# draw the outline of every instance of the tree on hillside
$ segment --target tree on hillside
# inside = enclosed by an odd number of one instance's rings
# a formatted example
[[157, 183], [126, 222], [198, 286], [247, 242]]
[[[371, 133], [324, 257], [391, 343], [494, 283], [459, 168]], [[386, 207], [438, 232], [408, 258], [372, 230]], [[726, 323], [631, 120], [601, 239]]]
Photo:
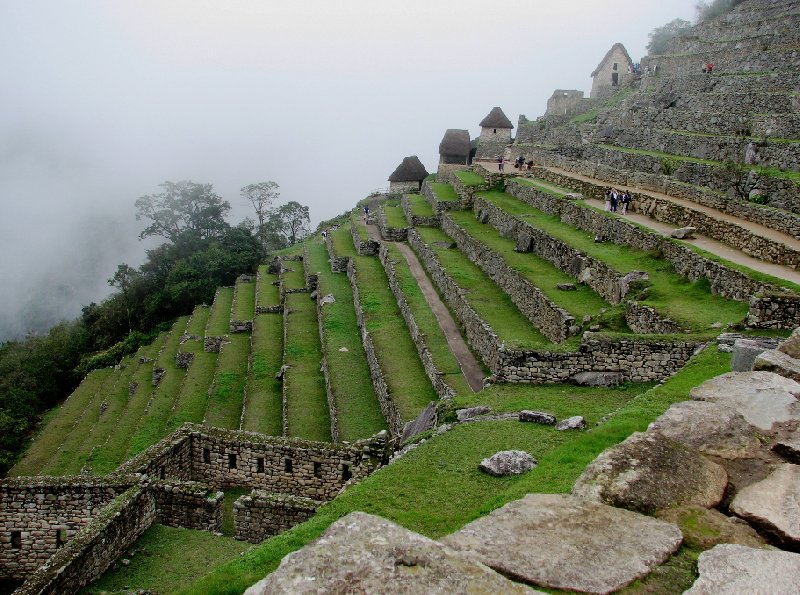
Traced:
[[128, 324], [128, 333], [132, 332], [133, 329], [131, 319], [132, 301], [131, 290], [133, 285], [140, 277], [139, 272], [125, 263], [118, 265], [117, 270], [113, 276], [108, 281], [109, 285], [119, 290], [125, 307]]
[[146, 195], [138, 199], [135, 204], [137, 211], [136, 220], [149, 219], [150, 223], [140, 234], [140, 238], [152, 236], [161, 236], [175, 244], [183, 233], [200, 240], [219, 236], [227, 226], [224, 218], [232, 206], [214, 192], [212, 184], [200, 184], [189, 181], [172, 182], [168, 181], [160, 185], [164, 192], [158, 194]]
[[310, 232], [310, 222], [309, 207], [301, 205], [295, 201], [291, 201], [283, 205], [272, 211], [266, 225], [266, 232], [275, 234], [281, 238], [286, 246], [291, 246], [306, 238]]
[[267, 250], [267, 241], [265, 224], [268, 218], [271, 207], [275, 200], [279, 197], [278, 184], [273, 181], [267, 181], [244, 186], [240, 191], [241, 195], [248, 200], [253, 207], [255, 211], [258, 222], [258, 233], [263, 249]]
[[678, 18], [660, 27], [658, 27], [649, 33], [649, 42], [647, 46], [648, 55], [656, 55], [665, 53], [667, 50], [668, 42], [676, 37], [684, 34], [691, 29], [691, 22]]
[[713, 19], [731, 10], [744, 0], [711, 0], [709, 3], [701, 0], [695, 5], [697, 16], [697, 22], [700, 23]]

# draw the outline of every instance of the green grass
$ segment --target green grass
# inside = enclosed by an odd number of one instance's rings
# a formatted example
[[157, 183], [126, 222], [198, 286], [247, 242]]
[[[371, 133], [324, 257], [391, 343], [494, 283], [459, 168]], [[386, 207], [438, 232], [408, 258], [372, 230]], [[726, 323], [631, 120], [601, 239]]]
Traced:
[[414, 215], [422, 217], [432, 217], [434, 214], [432, 207], [425, 197], [421, 195], [408, 195], [408, 197], [411, 213]]
[[322, 346], [328, 362], [329, 375], [336, 401], [338, 427], [341, 440], [350, 441], [371, 436], [386, 427], [372, 383], [356, 319], [351, 286], [346, 275], [332, 273], [327, 265], [327, 254], [322, 244], [312, 243], [308, 251], [310, 267], [320, 272], [319, 289], [321, 295], [333, 294], [337, 302], [322, 306], [322, 322], [326, 338]]
[[196, 337], [203, 337], [204, 335], [210, 312], [210, 307], [203, 305], [195, 307], [186, 328], [186, 334]]
[[20, 461], [9, 472], [9, 476], [30, 475], [40, 474], [43, 468], [53, 456], [54, 452], [58, 449], [75, 424], [79, 420], [87, 406], [92, 402], [98, 390], [107, 380], [113, 371], [112, 367], [91, 371], [70, 396], [65, 400], [63, 404], [53, 409], [53, 413], [31, 444]]
[[385, 215], [387, 225], [391, 228], [400, 228], [398, 229], [406, 228], [408, 225], [401, 207], [397, 206], [384, 206], [383, 208]]
[[185, 422], [201, 423], [204, 418], [208, 405], [210, 387], [213, 380], [219, 356], [217, 352], [204, 352], [203, 341], [188, 341], [179, 348], [183, 352], [195, 354], [193, 360], [185, 376], [176, 399], [174, 408], [167, 423], [168, 429], [173, 430]]
[[282, 364], [283, 350], [283, 318], [281, 314], [256, 314], [253, 328], [249, 370], [247, 379], [245, 408], [242, 420], [242, 429], [277, 436], [282, 435], [282, 396], [281, 381], [275, 378]]
[[564, 187], [537, 179], [525, 178], [512, 178], [508, 182], [533, 187], [540, 191], [553, 196], [562, 197], [568, 193], [572, 193], [573, 191]]
[[[632, 399], [627, 399], [636, 389], [629, 387], [612, 396], [605, 405], [606, 412], [616, 411], [609, 421], [586, 432], [558, 432], [550, 427], [514, 422], [489, 422], [466, 424], [431, 439], [399, 460], [369, 477], [320, 509], [314, 518], [256, 547], [243, 556], [217, 568], [182, 592], [219, 594], [239, 593], [274, 569], [283, 557], [319, 536], [332, 522], [355, 510], [377, 514], [435, 539], [459, 529], [468, 522], [528, 493], [566, 493], [588, 463], [607, 447], [620, 442], [635, 431], [641, 431], [673, 403], [686, 399], [690, 388], [729, 369], [729, 356], [711, 348], [694, 357], [683, 370], [665, 382]], [[505, 449], [521, 449], [532, 453], [540, 463], [531, 473], [516, 477], [495, 478], [479, 472], [477, 466], [481, 458]], [[552, 391], [550, 387], [520, 387], [532, 392], [530, 404], [540, 404], [545, 410], [563, 405], [563, 395], [553, 395], [553, 402], [535, 396], [536, 391]], [[564, 413], [583, 414], [585, 401], [563, 409]], [[594, 415], [601, 418], [602, 406], [598, 405]]]
[[235, 307], [232, 313], [232, 319], [237, 320], [252, 320], [255, 313], [256, 282], [244, 282], [237, 280], [235, 288]]
[[596, 108], [575, 116], [570, 119], [571, 123], [579, 124], [591, 121], [597, 118], [600, 112], [599, 108]]
[[287, 404], [288, 435], [310, 440], [330, 441], [330, 418], [323, 375], [320, 370], [321, 350], [315, 303], [304, 293], [287, 295], [285, 306], [288, 310], [284, 364], [289, 366], [284, 375], [284, 388]]
[[439, 182], [434, 182], [432, 185], [432, 189], [437, 200], [440, 201], [454, 201], [459, 200], [457, 193], [451, 185]]
[[381, 264], [377, 259], [368, 257], [356, 257], [357, 282], [366, 326], [374, 343], [379, 363], [387, 384], [390, 395], [397, 407], [403, 420], [408, 421], [415, 418], [430, 402], [439, 399], [426, 375], [416, 349], [391, 291], [388, 287], [388, 280]]
[[[131, 438], [136, 431], [153, 392], [152, 381], [152, 371], [155, 363], [151, 361], [139, 366], [133, 375], [131, 388], [135, 388], [129, 396], [127, 405], [121, 415], [106, 443], [94, 450], [90, 458], [91, 472], [96, 475], [104, 475], [110, 473], [126, 460], [126, 455]], [[155, 358], [164, 347], [165, 343], [170, 337], [170, 333], [162, 333], [152, 345], [152, 350], [147, 356]]]
[[[350, 225], [345, 226], [349, 234], [352, 225], [355, 229], [361, 241], [367, 241], [369, 238], [369, 233], [363, 218], [358, 212], [351, 214], [350, 221]], [[350, 233], [350, 241], [352, 245], [352, 233]]]
[[235, 558], [253, 546], [248, 543], [202, 531], [169, 527], [154, 523], [121, 557], [131, 560], [128, 566], [114, 564], [114, 569], [107, 572], [96, 582], [84, 588], [80, 593], [119, 593], [128, 591], [131, 585], [156, 593], [170, 593], [188, 585], [216, 565]]
[[[575, 283], [575, 279], [549, 262], [531, 253], [519, 253], [514, 250], [516, 244], [515, 240], [503, 237], [492, 226], [479, 224], [472, 212], [455, 212], [447, 215], [472, 237], [502, 257], [506, 264], [541, 290], [546, 297], [570, 313], [579, 321], [586, 315], [594, 316], [599, 314], [601, 309], [605, 308], [609, 309], [614, 308], [587, 285], [577, 284], [575, 291], [562, 291], [557, 289], [557, 285], [563, 283]], [[622, 310], [625, 306], [615, 306]]]
[[217, 362], [217, 367], [212, 386], [209, 392], [208, 406], [205, 417], [205, 425], [230, 429], [238, 429], [240, 425], [244, 395], [244, 390], [247, 379], [248, 358], [250, 350], [250, 333], [235, 333], [228, 337], [229, 342], [222, 346]]
[[[738, 140], [743, 139], [760, 142], [764, 137], [750, 136], [740, 136], [729, 134], [718, 134], [672, 129], [659, 129], [658, 132], [669, 134], [682, 136], [699, 137], [719, 139], [734, 139]], [[786, 144], [800, 144], [800, 139], [791, 138], [767, 137], [767, 143]]]
[[257, 305], [263, 307], [273, 307], [279, 305], [280, 301], [279, 287], [274, 282], [278, 281], [278, 275], [268, 273], [268, 265], [260, 265], [258, 271], [257, 292]]
[[185, 316], [177, 319], [164, 346], [156, 359], [155, 366], [166, 370], [158, 386], [153, 389], [149, 403], [138, 427], [130, 442], [127, 458], [132, 457], [163, 438], [168, 434], [169, 429], [167, 424], [179, 394], [183, 382], [187, 373], [186, 370], [177, 367], [175, 359], [189, 317]]
[[461, 182], [465, 186], [470, 187], [475, 186], [479, 186], [485, 183], [487, 181], [481, 175], [475, 172], [469, 171], [455, 171], [455, 175]]
[[282, 280], [285, 290], [300, 290], [306, 287], [303, 261], [284, 261], [283, 265], [285, 269], [282, 273]]
[[210, 310], [205, 336], [223, 336], [229, 334], [231, 310], [234, 288], [232, 287], [221, 287], [217, 289], [214, 301]]
[[447, 343], [446, 339], [436, 317], [427, 302], [416, 280], [413, 276], [406, 260], [395, 245], [387, 244], [390, 258], [394, 263], [398, 283], [418, 326], [425, 336], [425, 342], [431, 354], [432, 359], [447, 385], [451, 387], [457, 394], [466, 394], [472, 392], [464, 376], [456, 359]]
[[351, 231], [349, 224], [338, 228], [330, 233], [335, 256], [340, 257], [351, 257], [356, 255], [356, 254]]
[[656, 309], [659, 313], [668, 316], [693, 331], [705, 331], [715, 322], [734, 323], [744, 320], [748, 309], [748, 304], [711, 295], [708, 281], [704, 279], [692, 283], [675, 271], [671, 264], [655, 255], [627, 246], [622, 246], [609, 242], [595, 243], [593, 235], [562, 222], [558, 216], [548, 215], [505, 193], [489, 192], [478, 195], [520, 220], [540, 229], [578, 250], [609, 265], [624, 274], [634, 270], [646, 271], [650, 277], [647, 297], [640, 302]]
[[474, 310], [490, 325], [501, 341], [505, 342], [508, 347], [519, 349], [556, 349], [557, 347], [532, 326], [525, 316], [521, 314], [506, 293], [499, 289], [490, 278], [457, 249], [449, 249], [434, 244], [434, 242], [452, 243], [450, 237], [437, 228], [418, 228], [419, 235], [432, 249], [442, 266], [455, 283], [465, 291], [465, 297]]

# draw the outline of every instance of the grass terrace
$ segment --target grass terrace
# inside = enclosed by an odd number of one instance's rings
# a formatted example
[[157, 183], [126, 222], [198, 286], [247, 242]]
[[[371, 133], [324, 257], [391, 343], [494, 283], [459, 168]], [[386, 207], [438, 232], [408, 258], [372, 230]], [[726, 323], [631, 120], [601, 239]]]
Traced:
[[459, 200], [457, 193], [451, 185], [439, 182], [432, 183], [432, 188], [435, 198], [439, 201], [455, 201]]
[[638, 270], [646, 271], [650, 278], [646, 297], [641, 302], [672, 318], [690, 330], [700, 332], [705, 331], [715, 322], [734, 323], [742, 321], [747, 314], [748, 304], [711, 295], [708, 281], [704, 279], [693, 283], [676, 273], [671, 264], [655, 255], [627, 246], [618, 245], [610, 242], [595, 243], [593, 235], [575, 228], [561, 221], [559, 217], [546, 214], [507, 194], [498, 192], [489, 192], [478, 195], [507, 213], [541, 230], [590, 256], [606, 263], [623, 273]]
[[321, 350], [315, 303], [304, 293], [286, 294], [285, 307], [288, 313], [286, 317], [286, 339], [284, 363], [288, 368], [284, 375], [284, 391], [287, 404], [288, 435], [309, 440], [330, 441], [330, 417], [324, 380], [320, 372]]
[[420, 329], [424, 333], [426, 344], [431, 353], [433, 361], [437, 368], [443, 375], [443, 380], [458, 394], [472, 393], [456, 359], [451, 351], [435, 316], [411, 272], [407, 262], [394, 243], [386, 243], [390, 258], [394, 262], [396, 274], [401, 290]]
[[[461, 227], [473, 238], [503, 258], [505, 263], [539, 289], [553, 302], [568, 311], [579, 321], [586, 315], [595, 316], [603, 309], [615, 308], [624, 314], [624, 306], [613, 306], [586, 285], [576, 284], [575, 291], [560, 291], [556, 285], [563, 283], [575, 283], [575, 279], [549, 262], [531, 253], [519, 253], [514, 250], [516, 244], [515, 240], [503, 237], [493, 226], [480, 224], [475, 218], [473, 213], [464, 211], [450, 214], [450, 218]], [[613, 330], [627, 330], [623, 321], [622, 326]]]
[[208, 406], [209, 394], [209, 388], [213, 380], [219, 355], [218, 353], [204, 351], [203, 342], [193, 340], [185, 342], [179, 349], [183, 352], [192, 353], [194, 358], [185, 376], [176, 400], [175, 407], [167, 424], [169, 431], [175, 430], [184, 422], [202, 423]]
[[247, 378], [245, 407], [242, 418], [242, 429], [277, 436], [282, 435], [282, 382], [275, 377], [282, 365], [283, 349], [283, 316], [277, 313], [257, 314], [254, 321], [251, 343], [249, 370]]
[[461, 182], [463, 185], [468, 187], [479, 186], [485, 183], [487, 181], [481, 175], [475, 172], [471, 171], [466, 171], [462, 170], [460, 171], [455, 171], [454, 174]]
[[564, 187], [538, 179], [526, 178], [514, 178], [507, 181], [510, 183], [514, 183], [534, 187], [542, 192], [556, 196], [561, 197], [569, 193], [573, 193], [574, 191]]
[[380, 366], [388, 386], [389, 392], [404, 421], [413, 420], [430, 402], [439, 399], [424, 371], [416, 349], [398, 307], [394, 296], [388, 286], [388, 280], [381, 264], [375, 257], [356, 257], [356, 276], [366, 327], [374, 343]]
[[258, 269], [258, 278], [256, 291], [257, 297], [257, 305], [261, 307], [273, 307], [279, 305], [280, 301], [280, 293], [278, 285], [274, 283], [278, 281], [278, 275], [268, 273], [268, 265], [260, 265]]
[[217, 291], [212, 305], [210, 311], [205, 336], [223, 336], [229, 334], [231, 309], [233, 299], [234, 287], [220, 287]]
[[330, 379], [336, 399], [338, 429], [341, 440], [352, 441], [371, 436], [387, 427], [373, 387], [357, 323], [351, 286], [346, 275], [332, 273], [327, 262], [327, 252], [322, 244], [312, 239], [308, 247], [309, 265], [313, 271], [319, 271], [319, 295], [332, 294], [337, 301], [322, 306], [322, 325], [324, 329], [325, 340], [322, 347], [328, 362]]
[[412, 195], [408, 195], [410, 209], [413, 215], [424, 217], [430, 217], [434, 215], [433, 209], [428, 201], [421, 195], [416, 194]]
[[255, 310], [256, 283], [252, 281], [250, 282], [244, 282], [237, 280], [235, 288], [235, 306], [231, 318], [235, 320], [252, 320], [254, 316]]
[[[185, 593], [239, 593], [276, 568], [282, 557], [315, 539], [334, 521], [355, 510], [382, 516], [434, 539], [457, 530], [467, 523], [528, 493], [568, 493], [585, 466], [607, 447], [619, 443], [635, 431], [642, 431], [673, 403], [686, 399], [690, 388], [729, 369], [729, 356], [710, 347], [692, 359], [686, 367], [663, 384], [651, 388], [630, 386], [610, 391], [591, 391], [568, 401], [551, 387], [519, 387], [518, 402], [532, 408], [561, 411], [562, 416], [586, 414], [589, 405], [597, 421], [613, 411], [610, 419], [586, 432], [557, 432], [552, 427], [512, 422], [482, 422], [461, 425], [446, 433], [432, 438], [391, 465], [378, 471], [321, 508], [315, 517], [231, 560], [180, 592]], [[534, 453], [540, 464], [531, 472], [517, 477], [495, 478], [478, 471], [479, 460], [498, 450], [519, 449]], [[682, 578], [690, 584], [694, 579], [692, 564]], [[663, 592], [674, 585], [661, 585], [651, 592]], [[679, 556], [698, 555], [683, 548]]]
[[248, 358], [250, 350], [250, 333], [236, 333], [228, 336], [228, 341], [221, 348], [218, 359], [213, 383], [209, 391], [208, 407], [205, 416], [206, 425], [230, 429], [238, 429], [240, 425], [242, 409], [244, 400], [244, 389], [247, 381], [248, 363]]
[[153, 389], [149, 404], [137, 430], [132, 438], [126, 458], [131, 458], [158, 441], [168, 434], [169, 430], [167, 425], [187, 371], [176, 366], [176, 357], [189, 317], [185, 316], [177, 319], [172, 328], [165, 344], [158, 356], [155, 363], [155, 367], [164, 369], [164, 373], [157, 387]]
[[[521, 314], [505, 292], [499, 289], [496, 284], [459, 250], [446, 248], [436, 243], [447, 245], [452, 243], [452, 238], [437, 228], [421, 227], [417, 229], [422, 239], [430, 246], [444, 269], [457, 285], [464, 290], [467, 301], [507, 346], [516, 349], [528, 350], [555, 349], [559, 348], [533, 327], [525, 316]], [[568, 342], [562, 345], [569, 343], [571, 349], [574, 345]]]
[[304, 270], [304, 266], [302, 261], [284, 261], [283, 265], [284, 269], [281, 275], [285, 290], [300, 290], [305, 289], [306, 286]]
[[[352, 257], [356, 255], [350, 225], [343, 225], [330, 233], [335, 255], [338, 257]], [[355, 217], [354, 221], [358, 232], [362, 240], [368, 239], [366, 227]]]
[[203, 305], [195, 307], [186, 328], [186, 334], [196, 337], [202, 337], [204, 336], [210, 312], [210, 307]]
[[389, 227], [402, 229], [407, 227], [408, 225], [401, 207], [397, 206], [384, 206], [383, 208], [387, 224]]

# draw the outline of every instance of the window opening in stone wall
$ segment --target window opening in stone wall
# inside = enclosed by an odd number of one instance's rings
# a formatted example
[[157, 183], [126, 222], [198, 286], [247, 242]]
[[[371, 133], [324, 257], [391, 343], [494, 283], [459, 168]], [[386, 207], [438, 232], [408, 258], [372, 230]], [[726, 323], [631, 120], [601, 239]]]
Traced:
[[63, 528], [59, 528], [61, 529], [56, 529], [56, 547], [59, 548], [66, 544], [67, 540], [67, 530]]
[[495, 133], [497, 133], [497, 129], [495, 127], [493, 130], [493, 133], [497, 134]]
[[266, 472], [265, 471], [265, 460], [263, 457], [259, 457], [258, 459], [257, 457], [257, 472], [262, 473]]
[[237, 455], [229, 452], [228, 457], [228, 468], [231, 469], [235, 469], [237, 465]]
[[617, 72], [613, 72], [615, 73], [612, 73], [612, 86], [618, 86], [618, 76], [619, 76]]
[[11, 531], [11, 545], [12, 549], [21, 549], [22, 541], [21, 535], [21, 531]]
[[314, 462], [314, 476], [317, 477], [321, 477], [321, 463], [319, 462]]
[[285, 458], [284, 463], [284, 471], [288, 473], [291, 473], [293, 468], [292, 464], [292, 460], [289, 458]]
[[345, 481], [349, 480], [352, 476], [349, 465], [345, 464], [343, 465], [342, 474], [342, 479]]
[[613, 63], [613, 67], [612, 69], [613, 71], [617, 71], [618, 69], [618, 63]]
[[205, 463], [209, 463], [211, 462], [210, 457], [210, 449], [208, 448], [204, 448], [203, 451], [203, 462]]

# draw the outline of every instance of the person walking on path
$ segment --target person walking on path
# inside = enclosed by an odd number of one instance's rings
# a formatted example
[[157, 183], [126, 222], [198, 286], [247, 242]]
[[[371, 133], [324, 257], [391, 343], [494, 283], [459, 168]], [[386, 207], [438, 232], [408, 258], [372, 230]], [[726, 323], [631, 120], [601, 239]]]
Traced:
[[622, 209], [622, 215], [627, 215], [629, 206], [631, 199], [630, 193], [627, 190], [623, 192], [621, 199]]
[[504, 160], [503, 156], [498, 156], [497, 159], [498, 167], [498, 171], [503, 173], [504, 169]]

